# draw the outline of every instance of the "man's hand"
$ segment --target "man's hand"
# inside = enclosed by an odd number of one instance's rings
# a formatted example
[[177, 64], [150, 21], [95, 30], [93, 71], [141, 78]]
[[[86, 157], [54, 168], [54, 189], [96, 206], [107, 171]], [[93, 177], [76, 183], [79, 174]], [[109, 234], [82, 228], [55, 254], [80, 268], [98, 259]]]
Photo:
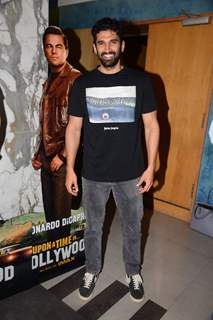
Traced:
[[54, 172], [58, 171], [61, 166], [62, 166], [64, 162], [57, 156], [59, 155], [55, 155], [52, 160], [50, 164], [50, 169], [53, 173]]
[[39, 154], [36, 158], [34, 157], [31, 162], [32, 162], [32, 165], [35, 170], [39, 170], [42, 166], [42, 161], [41, 163], [40, 158]]
[[72, 170], [71, 172], [67, 172], [66, 178], [66, 182], [65, 185], [67, 189], [68, 192], [74, 196], [77, 196], [78, 194], [79, 189], [78, 186], [77, 177], [74, 171]]
[[154, 169], [152, 168], [147, 168], [143, 173], [138, 182], [137, 185], [140, 194], [141, 193], [148, 192], [152, 186], [153, 185], [154, 173]]

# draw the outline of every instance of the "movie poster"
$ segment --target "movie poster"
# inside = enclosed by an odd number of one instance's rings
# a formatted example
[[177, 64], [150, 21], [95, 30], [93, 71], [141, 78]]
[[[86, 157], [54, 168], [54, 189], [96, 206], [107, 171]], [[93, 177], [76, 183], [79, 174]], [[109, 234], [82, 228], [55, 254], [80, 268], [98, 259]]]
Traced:
[[[13, 0], [0, 2], [0, 299], [68, 270], [75, 268], [84, 263], [84, 248], [83, 233], [85, 225], [84, 212], [79, 203], [70, 213], [70, 217], [48, 223], [45, 220], [41, 191], [40, 171], [33, 170], [31, 163], [39, 127], [39, 103], [42, 91], [42, 84], [47, 76], [47, 67], [42, 48], [42, 34], [48, 23], [48, 0], [33, 1], [29, 0]], [[70, 227], [70, 235], [60, 237], [56, 239], [49, 240], [48, 233]]]

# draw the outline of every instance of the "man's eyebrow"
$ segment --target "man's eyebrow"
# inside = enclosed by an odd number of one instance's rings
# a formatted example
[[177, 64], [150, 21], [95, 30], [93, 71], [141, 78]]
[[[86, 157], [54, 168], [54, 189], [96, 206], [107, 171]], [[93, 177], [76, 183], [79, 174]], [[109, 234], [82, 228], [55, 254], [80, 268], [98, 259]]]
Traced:
[[47, 45], [52, 46], [63, 46], [65, 44], [62, 43], [58, 43], [54, 45], [55, 44], [49, 43], [45, 43], [45, 46], [49, 46]]

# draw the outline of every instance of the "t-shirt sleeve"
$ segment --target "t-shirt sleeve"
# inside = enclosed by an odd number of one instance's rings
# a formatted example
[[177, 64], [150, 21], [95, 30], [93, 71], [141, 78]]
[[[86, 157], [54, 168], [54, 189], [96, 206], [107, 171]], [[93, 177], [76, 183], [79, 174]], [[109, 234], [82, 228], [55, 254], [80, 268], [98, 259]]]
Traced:
[[141, 114], [142, 113], [148, 113], [156, 110], [157, 109], [157, 105], [156, 98], [154, 92], [153, 85], [151, 79], [151, 78], [147, 73], [144, 79], [143, 88], [142, 106]]
[[81, 77], [80, 77], [75, 80], [72, 88], [69, 95], [68, 108], [68, 114], [74, 116], [79, 117], [83, 117], [84, 115], [84, 110], [83, 105], [84, 107], [83, 100], [83, 92], [81, 84]]

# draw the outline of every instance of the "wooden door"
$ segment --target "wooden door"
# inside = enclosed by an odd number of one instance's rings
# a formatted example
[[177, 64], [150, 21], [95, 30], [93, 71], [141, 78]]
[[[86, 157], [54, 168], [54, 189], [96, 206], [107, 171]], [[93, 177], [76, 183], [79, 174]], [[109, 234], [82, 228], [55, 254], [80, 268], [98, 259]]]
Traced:
[[[79, 62], [83, 67], [85, 70], [86, 71], [90, 71], [95, 68], [99, 63], [99, 61], [97, 57], [93, 52], [93, 41], [91, 33], [91, 29], [87, 29], [75, 29], [74, 31], [76, 36], [80, 41], [81, 49], [81, 53], [80, 57]], [[72, 53], [72, 46], [71, 48], [71, 55]]]
[[149, 30], [146, 63], [146, 70], [152, 72], [159, 106], [158, 112], [161, 130], [161, 135], [157, 178], [159, 183], [154, 192], [154, 200], [155, 208], [184, 220], [189, 220], [194, 199], [199, 171], [203, 143], [212, 87], [213, 41], [213, 24], [182, 27], [181, 22], [155, 23], [149, 26]]

